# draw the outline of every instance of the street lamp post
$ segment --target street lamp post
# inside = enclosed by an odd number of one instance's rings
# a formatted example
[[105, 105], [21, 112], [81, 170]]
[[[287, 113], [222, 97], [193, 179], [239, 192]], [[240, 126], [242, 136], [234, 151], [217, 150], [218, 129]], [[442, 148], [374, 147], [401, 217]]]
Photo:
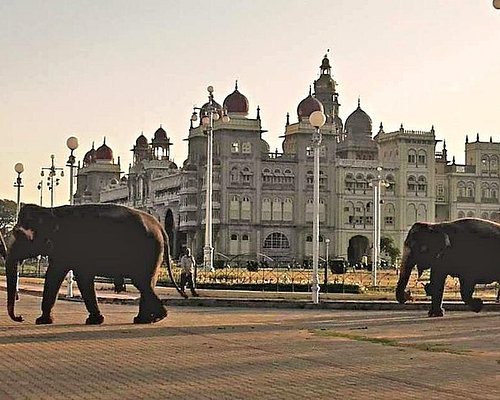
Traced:
[[22, 186], [23, 188], [21, 175], [24, 170], [24, 165], [21, 163], [16, 163], [14, 167], [14, 169], [17, 174], [17, 178], [15, 184], [14, 182], [14, 187], [18, 188], [17, 189], [17, 198], [16, 217], [16, 222], [17, 222], [20, 209], [20, 204], [21, 190]]
[[55, 166], [54, 162], [55, 156], [51, 155], [51, 167], [42, 167], [41, 176], [44, 177], [44, 171], [48, 171], [47, 184], [48, 188], [50, 192], [50, 207], [53, 208], [54, 204], [54, 191], [56, 186], [59, 185], [59, 178], [56, 177], [57, 171], [61, 171], [59, 176], [63, 177], [64, 175], [63, 169]]
[[74, 165], [76, 160], [74, 154], [73, 156], [73, 151], [77, 149], [78, 147], [78, 139], [72, 136], [67, 139], [66, 145], [67, 144], [68, 149], [70, 149], [70, 155], [66, 164], [66, 166], [68, 166], [70, 170], [70, 184], [69, 188], [70, 192], [70, 205], [74, 204], [73, 194], [74, 172], [73, 174], [74, 169]]
[[314, 111], [309, 118], [309, 122], [315, 129], [312, 137], [312, 141], [314, 153], [314, 176], [313, 211], [313, 261], [312, 284], [312, 300], [314, 304], [319, 304], [319, 292], [320, 290], [318, 274], [319, 248], [319, 154], [322, 137], [320, 129], [326, 122], [326, 117], [322, 111]]
[[[214, 103], [213, 94], [214, 89], [211, 85], [207, 87], [209, 101], [202, 109], [195, 107], [190, 121], [197, 121], [196, 109], [200, 114], [201, 122], [207, 135], [207, 150], [206, 173], [206, 181], [205, 232], [204, 259], [204, 267], [206, 271], [214, 271], [213, 262], [214, 249], [212, 243], [213, 236], [212, 205], [213, 183], [213, 132], [214, 122], [220, 118], [219, 110]], [[223, 122], [228, 122], [229, 118], [224, 111], [222, 118]]]
[[372, 272], [372, 285], [377, 287], [377, 271], [380, 261], [380, 253], [381, 231], [381, 188], [390, 186], [388, 182], [381, 178], [382, 167], [378, 166], [377, 169], [377, 176], [370, 182], [370, 186], [372, 186], [374, 191], [374, 230], [373, 249]]
[[[66, 143], [68, 148], [70, 151], [70, 155], [66, 164], [70, 170], [70, 177], [69, 175], [70, 183], [69, 187], [70, 193], [70, 198], [69, 196], [70, 205], [74, 205], [73, 190], [74, 176], [73, 172], [74, 166], [76, 159], [72, 152], [78, 148], [78, 139], [72, 136], [68, 138]], [[73, 287], [74, 279], [73, 272], [71, 269], [66, 276], [67, 284], [67, 297], [73, 297]]]
[[[21, 163], [16, 163], [14, 167], [14, 169], [17, 174], [17, 178], [13, 186], [17, 188], [17, 198], [16, 215], [15, 220], [17, 224], [20, 210], [21, 188], [23, 188], [21, 175], [24, 170], [24, 165]], [[17, 272], [16, 285], [16, 301], [19, 297], [19, 271]]]

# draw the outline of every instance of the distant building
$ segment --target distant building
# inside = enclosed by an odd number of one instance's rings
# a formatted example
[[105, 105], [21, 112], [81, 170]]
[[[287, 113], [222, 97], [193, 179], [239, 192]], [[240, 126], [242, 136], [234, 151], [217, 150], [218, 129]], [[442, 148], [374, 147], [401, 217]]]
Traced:
[[[361, 108], [361, 100], [343, 123], [339, 115], [340, 103], [329, 60], [326, 55], [321, 62], [319, 78], [314, 82], [314, 89], [297, 105], [297, 122], [291, 122], [287, 113], [281, 151], [271, 152], [268, 144], [262, 137], [263, 130], [258, 106], [254, 117], [250, 117], [248, 100], [236, 87], [219, 108], [227, 110], [230, 122], [219, 120], [214, 123], [213, 212], [215, 259], [262, 259], [268, 257], [285, 263], [302, 262], [312, 257], [313, 171], [311, 139], [313, 130], [307, 119], [313, 111], [323, 108], [328, 120], [322, 128], [323, 139], [320, 152], [320, 255], [325, 256], [325, 238], [330, 240], [330, 257], [341, 256], [355, 263], [372, 253], [374, 214], [372, 180], [379, 175], [389, 184], [382, 191], [381, 236], [390, 237], [401, 247], [409, 227], [416, 221], [441, 221], [469, 216], [499, 220], [499, 169], [500, 143], [482, 142], [465, 143], [466, 165], [458, 165], [448, 161], [445, 143], [441, 152], [436, 152], [436, 135], [433, 127], [426, 131], [407, 130], [402, 126], [394, 132], [385, 132], [381, 123], [374, 136], [371, 117]], [[150, 143], [142, 133], [133, 147], [133, 162], [126, 176], [121, 175], [119, 162], [114, 164], [111, 149], [104, 143], [98, 150], [89, 150], [79, 171], [75, 203], [100, 202], [120, 203], [148, 211], [163, 223], [170, 237], [173, 257], [177, 257], [184, 245], [192, 248], [198, 258], [202, 258], [204, 241], [205, 193], [207, 138], [203, 126], [191, 124], [187, 137], [188, 155], [181, 168], [171, 161], [170, 150], [171, 143], [165, 130], [160, 126]]]

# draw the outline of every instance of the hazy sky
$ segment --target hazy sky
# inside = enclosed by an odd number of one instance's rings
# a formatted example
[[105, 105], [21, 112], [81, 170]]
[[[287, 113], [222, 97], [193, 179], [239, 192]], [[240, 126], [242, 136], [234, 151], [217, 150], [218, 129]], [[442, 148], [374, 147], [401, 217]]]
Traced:
[[[171, 154], [179, 166], [186, 157], [189, 120], [193, 105], [201, 106], [207, 99], [206, 87], [213, 84], [219, 104], [233, 89], [237, 78], [240, 91], [248, 97], [252, 119], [259, 104], [266, 139], [273, 150], [280, 147], [287, 111], [295, 123], [297, 105], [308, 94], [309, 86], [317, 78], [322, 57], [329, 48], [333, 75], [338, 84], [341, 117], [344, 121], [356, 107], [360, 95], [362, 108], [371, 116], [375, 135], [381, 121], [386, 131], [397, 130], [402, 122], [406, 129], [429, 130], [434, 124], [437, 138], [446, 140], [449, 153], [463, 163], [465, 134], [474, 140], [478, 132], [482, 140], [500, 141], [500, 10], [495, 10], [490, 0], [207, 0], [202, 1], [128, 0], [0, 0], [0, 198], [16, 199], [14, 163], [24, 162], [22, 201], [39, 203], [40, 169], [50, 165], [50, 155], [55, 154], [56, 166], [63, 167], [69, 154], [65, 140], [74, 134], [81, 142], [75, 154], [80, 161], [94, 142], [98, 148], [106, 135], [106, 142], [121, 159], [122, 171], [127, 171], [135, 141], [142, 131], [150, 139], [161, 123], [173, 143]], [[67, 167], [62, 183], [56, 190], [56, 205], [69, 202]], [[44, 189], [44, 205], [48, 205], [48, 191]]]

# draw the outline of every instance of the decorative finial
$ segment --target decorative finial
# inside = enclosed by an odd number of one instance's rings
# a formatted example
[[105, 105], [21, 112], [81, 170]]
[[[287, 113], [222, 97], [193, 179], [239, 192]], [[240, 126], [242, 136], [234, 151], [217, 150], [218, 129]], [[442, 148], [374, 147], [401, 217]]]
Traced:
[[435, 132], [434, 125], [432, 125], [431, 128], [431, 133], [434, 134]]
[[238, 80], [236, 80], [235, 83], [235, 90], [238, 90]]
[[479, 133], [477, 133], [476, 140], [476, 142], [479, 142], [480, 138], [479, 140]]
[[492, 143], [492, 136], [490, 136], [490, 143]]
[[260, 117], [260, 107], [258, 104], [257, 109], [257, 115], [256, 119], [258, 120], [262, 119]]
[[452, 164], [455, 165], [455, 156], [453, 156], [452, 160]]
[[404, 132], [404, 128], [402, 123], [401, 122], [400, 128], [400, 132]]
[[93, 140], [92, 145], [92, 150], [94, 150], [95, 149], [94, 142]]
[[383, 127], [383, 123], [381, 121], [379, 128], [379, 133], [384, 133]]
[[466, 137], [465, 142], [466, 144], [469, 143], [469, 139], [467, 134]]
[[313, 95], [312, 94], [312, 89], [310, 84], [309, 86], [309, 96]]
[[446, 151], [446, 140], [444, 140], [443, 143], [443, 150]]
[[103, 144], [106, 145], [106, 137], [104, 136]]
[[286, 125], [287, 127], [290, 123], [289, 118], [290, 120], [290, 116], [289, 112], [287, 112], [286, 117]]
[[358, 96], [358, 108], [360, 108], [360, 96]]

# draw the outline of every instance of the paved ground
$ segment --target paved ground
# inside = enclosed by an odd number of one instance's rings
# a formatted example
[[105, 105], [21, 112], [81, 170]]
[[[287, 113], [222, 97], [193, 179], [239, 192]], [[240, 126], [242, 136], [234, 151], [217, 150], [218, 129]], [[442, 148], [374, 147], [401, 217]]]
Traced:
[[23, 294], [16, 308], [27, 320], [21, 324], [9, 320], [5, 311], [5, 292], [0, 292], [0, 399], [302, 399], [312, 397], [319, 399], [500, 399], [500, 312], [493, 311], [476, 314], [469, 312], [448, 312], [445, 318], [428, 319], [423, 311], [359, 311], [343, 310], [235, 308], [170, 306], [168, 318], [154, 325], [139, 326], [131, 324], [138, 306], [126, 304], [102, 304], [102, 310], [107, 318], [102, 326], [84, 326], [86, 313], [82, 303], [58, 300], [54, 311], [55, 325], [37, 327], [33, 322], [39, 314], [40, 298]]

